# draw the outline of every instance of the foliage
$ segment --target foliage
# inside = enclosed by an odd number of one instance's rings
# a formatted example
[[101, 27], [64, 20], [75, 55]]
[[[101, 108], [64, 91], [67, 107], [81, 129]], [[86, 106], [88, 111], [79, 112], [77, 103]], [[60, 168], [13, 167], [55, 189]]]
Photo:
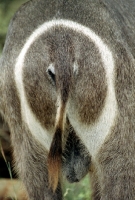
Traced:
[[78, 183], [70, 184], [66, 182], [65, 184], [64, 182], [64, 189], [65, 191], [64, 196], [64, 200], [90, 200], [90, 185], [89, 176], [87, 175], [82, 181]]
[[16, 11], [20, 6], [21, 5], [25, 2], [27, 1], [25, 0], [0, 0], [0, 52], [1, 52], [3, 47], [7, 31], [9, 22], [10, 22], [10, 20]]

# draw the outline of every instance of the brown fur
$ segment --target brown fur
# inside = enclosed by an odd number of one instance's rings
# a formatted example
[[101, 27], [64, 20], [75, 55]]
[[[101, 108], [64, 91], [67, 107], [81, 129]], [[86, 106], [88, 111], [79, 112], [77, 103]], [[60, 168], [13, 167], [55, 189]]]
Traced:
[[58, 183], [59, 176], [61, 165], [62, 146], [62, 140], [61, 136], [62, 138], [62, 132], [61, 134], [62, 130], [60, 128], [56, 128], [55, 134], [55, 138], [54, 136], [52, 143], [48, 157], [48, 163], [49, 177], [49, 181], [50, 185], [53, 189], [53, 191], [55, 191], [57, 187]]
[[[99, 68], [93, 67], [91, 65], [91, 70], [87, 69], [89, 66], [89, 62], [94, 62], [92, 59], [92, 54], [89, 58], [87, 55], [91, 48], [95, 49], [94, 50], [95, 54], [98, 54], [98, 50], [94, 47], [93, 42], [89, 43], [88, 39], [84, 37], [84, 39], [81, 35], [77, 36], [71, 31], [63, 30], [62, 26], [61, 29], [55, 29], [55, 35], [53, 35], [54, 38], [49, 39], [50, 41], [55, 40], [55, 46], [57, 47], [57, 51], [54, 51], [54, 56], [56, 64], [55, 68], [56, 70], [56, 86], [58, 93], [58, 97], [60, 96], [61, 107], [64, 107], [62, 111], [58, 116], [61, 117], [57, 121], [56, 127], [64, 127], [64, 123], [63, 118], [65, 114], [66, 110], [67, 102], [69, 96], [69, 103], [71, 98], [73, 102], [76, 101], [76, 105], [74, 105], [78, 111], [79, 116], [83, 122], [84, 120], [86, 124], [95, 122], [97, 118], [100, 114], [102, 110], [104, 103], [106, 95], [106, 84], [104, 80], [105, 74], [103, 67]], [[53, 141], [50, 150], [48, 159], [49, 161], [49, 174], [51, 182], [53, 189], [56, 188], [56, 183], [59, 181], [55, 179], [60, 176], [56, 174], [59, 172], [58, 167], [60, 167], [60, 163], [62, 155], [61, 147], [59, 145], [63, 146], [61, 141], [62, 137], [58, 136], [56, 131], [54, 135]], [[83, 78], [84, 73], [83, 68], [86, 65], [86, 71], [89, 71], [90, 75], [87, 80], [84, 77], [84, 81], [80, 83], [78, 80], [74, 80], [72, 67], [74, 63], [73, 61], [75, 60], [74, 49], [76, 49], [77, 53], [81, 55], [78, 61], [78, 65], [82, 67], [82, 71], [79, 68], [79, 72]], [[81, 88], [86, 87], [89, 85], [89, 89], [92, 88], [92, 92], [89, 94], [86, 89], [82, 94]], [[81, 44], [75, 44], [75, 37], [78, 37], [78, 41], [83, 39], [85, 46]], [[102, 66], [102, 64], [98, 56], [98, 64]], [[94, 70], [96, 75], [94, 78], [93, 69]], [[80, 101], [83, 101], [83, 103], [80, 107]], [[61, 31], [60, 32], [58, 37], [57, 31]], [[72, 37], [72, 43], [70, 39], [68, 39]], [[97, 79], [97, 76], [102, 77]], [[59, 134], [61, 133], [64, 131], [60, 131]], [[57, 148], [55, 147], [57, 143]], [[86, 52], [86, 55], [83, 53]], [[79, 86], [82, 84], [82, 87]], [[72, 92], [75, 90], [75, 93]], [[87, 47], [87, 43], [89, 44]], [[51, 49], [55, 49], [54, 47]], [[62, 55], [66, 55], [66, 57]], [[78, 91], [80, 87], [80, 91]], [[98, 88], [98, 90], [95, 89]], [[92, 82], [91, 80], [92, 77]]]
[[[20, 177], [24, 182], [30, 200], [44, 199], [45, 200], [62, 200], [60, 173], [63, 162], [62, 157], [67, 139], [71, 127], [73, 127], [73, 132], [80, 136], [82, 145], [87, 145], [94, 169], [90, 172], [92, 179], [93, 199], [108, 200], [135, 200], [135, 150], [135, 139], [134, 134], [135, 130], [134, 119], [135, 108], [134, 103], [135, 89], [135, 80], [134, 76], [135, 66], [134, 57], [135, 59], [135, 0], [123, 0], [119, 1], [113, 0], [60, 0], [32, 0], [22, 6], [13, 18], [9, 26], [6, 41], [0, 61], [0, 112], [7, 123], [11, 132], [11, 139], [12, 143], [16, 169]], [[19, 91], [15, 82], [14, 71], [16, 60], [30, 35], [42, 24], [55, 19], [64, 19], [73, 21], [85, 26], [95, 32], [107, 46], [112, 54], [114, 61], [114, 89], [116, 97], [117, 107], [117, 115], [112, 126], [109, 130], [109, 133], [95, 154], [93, 156], [91, 145], [91, 133], [85, 138], [87, 128], [97, 124], [106, 103], [108, 89], [106, 73], [100, 51], [91, 39], [76, 31], [62, 26], [55, 26], [36, 39], [29, 49], [24, 60], [23, 77], [23, 82], [27, 100], [31, 111], [34, 115], [39, 123], [49, 133], [50, 141], [53, 141], [49, 154], [46, 145], [43, 145], [41, 139], [37, 139], [30, 130], [29, 125], [25, 120], [22, 114]], [[54, 64], [55, 73], [51, 75], [48, 71], [50, 64]], [[78, 160], [73, 151], [69, 151], [73, 156], [74, 160], [67, 158], [68, 161]], [[50, 181], [54, 189], [48, 187], [49, 183], [48, 176], [48, 169], [50, 174]], [[81, 155], [81, 151], [87, 154], [79, 144], [79, 155]], [[78, 67], [78, 71], [72, 68], [75, 63]], [[88, 171], [86, 166], [81, 165], [84, 171]], [[74, 181], [79, 173], [80, 168], [78, 168]], [[97, 139], [102, 138], [102, 131]], [[95, 138], [94, 145], [98, 144]], [[108, 119], [111, 113], [107, 113]], [[68, 118], [70, 124], [66, 123]], [[55, 161], [56, 163], [56, 174], [55, 171]], [[77, 121], [77, 125], [73, 122]], [[71, 164], [72, 167], [77, 166]]]
[[[60, 106], [60, 110], [58, 114], [58, 118], [56, 124], [56, 129], [49, 153], [48, 158], [49, 179], [54, 191], [57, 187], [61, 163], [62, 155], [62, 135], [64, 127], [64, 123], [65, 109], [68, 98], [71, 85], [72, 81], [71, 76], [71, 68], [73, 61], [72, 56], [73, 58], [73, 53], [69, 36], [64, 33], [63, 35], [59, 34], [59, 30], [55, 29], [55, 37], [52, 39], [55, 39], [55, 46], [51, 49], [54, 49], [54, 60], [56, 64], [55, 68], [56, 70], [56, 86], [58, 93], [58, 97], [61, 101], [58, 106]], [[63, 55], [64, 54], [67, 56], [63, 57]], [[66, 70], [66, 76], [64, 75]], [[58, 35], [57, 33], [58, 30]]]

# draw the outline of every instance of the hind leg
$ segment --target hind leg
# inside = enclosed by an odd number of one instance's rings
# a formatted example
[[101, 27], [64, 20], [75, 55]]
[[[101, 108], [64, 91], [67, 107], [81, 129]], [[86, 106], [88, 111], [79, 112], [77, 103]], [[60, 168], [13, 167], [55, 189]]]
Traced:
[[[98, 169], [100, 170], [98, 174], [99, 174], [101, 190], [101, 200], [134, 200], [135, 198], [135, 153], [134, 149], [135, 145], [135, 141], [134, 132], [133, 128], [124, 132], [123, 128], [120, 124], [118, 128], [117, 125], [114, 129], [114, 131], [110, 137], [104, 144], [97, 157], [97, 161]], [[129, 136], [130, 133], [130, 138], [128, 138]]]
[[[35, 138], [25, 129], [21, 130], [19, 129], [21, 128], [16, 126], [16, 128], [12, 134], [12, 143], [14, 151], [15, 165], [19, 175], [25, 186], [26, 190], [27, 191], [29, 200], [38, 200], [36, 199], [45, 200], [62, 200], [62, 192], [60, 182], [59, 183], [55, 193], [52, 190], [49, 186], [48, 176], [47, 161], [47, 154], [48, 154], [44, 147], [35, 140]], [[22, 131], [22, 132], [18, 134], [18, 131]]]
[[91, 191], [92, 189], [91, 199], [94, 200], [101, 200], [100, 190], [100, 186], [97, 174], [96, 168], [95, 168], [93, 164], [92, 166], [89, 173], [90, 175]]

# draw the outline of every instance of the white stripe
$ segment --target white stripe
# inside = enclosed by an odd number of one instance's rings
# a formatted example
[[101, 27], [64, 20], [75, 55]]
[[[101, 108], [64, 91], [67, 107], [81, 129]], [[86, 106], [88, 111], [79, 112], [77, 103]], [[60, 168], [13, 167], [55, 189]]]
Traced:
[[[46, 22], [37, 28], [31, 35], [28, 39], [21, 51], [18, 57], [15, 67], [15, 80], [18, 91], [20, 96], [22, 115], [24, 121], [28, 124], [29, 128], [32, 133], [36, 138], [49, 149], [50, 145], [50, 136], [48, 132], [41, 125], [32, 112], [28, 104], [25, 93], [24, 88], [22, 77], [22, 73], [24, 65], [24, 60], [28, 50], [37, 38], [50, 29], [55, 26], [62, 26], [73, 30], [77, 32], [81, 33], [91, 39], [99, 50], [105, 68], [108, 87], [108, 94], [106, 100], [106, 104], [102, 114], [97, 124], [87, 127], [83, 125], [80, 125], [78, 121], [72, 115], [71, 118], [72, 118], [71, 122], [77, 132], [87, 147], [89, 151], [93, 155], [95, 155], [109, 133], [112, 126], [114, 122], [116, 115], [117, 105], [116, 101], [113, 81], [114, 77], [114, 63], [112, 54], [108, 47], [104, 43], [99, 36], [94, 33], [91, 29], [72, 21], [66, 20], [60, 19], [62, 20], [54, 20]], [[70, 110], [69, 113], [70, 115]]]

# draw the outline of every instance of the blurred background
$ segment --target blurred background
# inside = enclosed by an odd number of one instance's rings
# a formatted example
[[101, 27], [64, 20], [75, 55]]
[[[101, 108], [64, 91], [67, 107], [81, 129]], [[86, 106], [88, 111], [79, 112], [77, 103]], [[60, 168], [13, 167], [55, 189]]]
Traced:
[[1, 53], [4, 43], [7, 30], [9, 22], [10, 22], [10, 20], [16, 11], [23, 3], [27, 1], [28, 0], [0, 0], [0, 53]]
[[[0, 119], [0, 200], [25, 200], [25, 193], [22, 188], [22, 184], [17, 178], [13, 170], [12, 169], [12, 153], [11, 155], [12, 150], [10, 144], [10, 134], [8, 130], [8, 128], [3, 122], [1, 118]], [[0, 55], [1, 55], [5, 40], [8, 27], [10, 20], [13, 16], [16, 11], [23, 3], [27, 1], [28, 0], [0, 0]], [[64, 180], [64, 190], [64, 200], [90, 200], [90, 189], [89, 178], [87, 175], [80, 183], [74, 184], [70, 184], [65, 181], [67, 180]]]

